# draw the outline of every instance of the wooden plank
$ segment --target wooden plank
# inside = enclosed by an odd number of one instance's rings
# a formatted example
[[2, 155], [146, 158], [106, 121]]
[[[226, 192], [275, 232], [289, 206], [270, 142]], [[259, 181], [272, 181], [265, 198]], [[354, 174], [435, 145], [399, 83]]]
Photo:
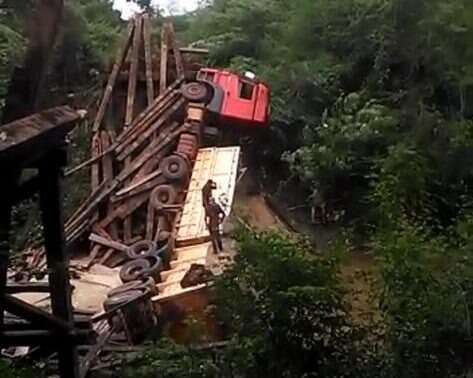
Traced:
[[143, 32], [144, 44], [146, 73], [147, 93], [148, 104], [152, 103], [154, 99], [154, 87], [153, 76], [152, 57], [151, 44], [152, 46], [151, 35], [151, 28], [149, 16], [146, 13], [143, 17]]
[[[52, 346], [52, 340], [56, 340], [57, 344], [60, 348], [58, 352], [60, 360], [65, 361], [66, 367], [72, 371], [74, 368], [76, 371], [79, 364], [78, 360], [74, 362], [67, 359], [63, 359], [62, 357], [66, 351], [70, 349], [66, 340], [64, 337], [58, 338], [57, 333], [44, 330], [26, 330], [22, 331], [7, 331], [0, 333], [0, 346], [3, 347], [22, 346], [29, 345], [43, 345], [48, 347]], [[73, 334], [69, 335], [68, 339], [77, 344], [81, 344], [86, 345], [92, 343], [90, 330], [76, 330]], [[77, 371], [74, 373], [68, 373], [68, 375], [63, 375], [64, 378], [74, 378], [79, 376]]]
[[162, 177], [158, 176], [144, 184], [139, 187], [136, 188], [122, 196], [118, 198], [116, 197], [112, 197], [112, 202], [116, 203], [119, 202], [126, 201], [130, 198], [137, 196], [137, 195], [142, 193], [151, 191], [153, 189], [158, 185], [163, 183], [163, 181]]
[[65, 332], [69, 332], [73, 330], [73, 325], [62, 319], [54, 316], [51, 314], [36, 307], [13, 296], [7, 294], [5, 297], [5, 310], [12, 314], [20, 317], [30, 322], [35, 326], [40, 328], [53, 329]]
[[[96, 190], [100, 183], [100, 167], [97, 160], [97, 162], [91, 165], [91, 186], [92, 192]], [[94, 157], [101, 155], [102, 151], [102, 143], [99, 131], [93, 135], [92, 139], [91, 152], [91, 156]]]
[[131, 175], [141, 168], [148, 160], [157, 154], [182, 133], [189, 129], [191, 126], [186, 124], [178, 126], [174, 123], [166, 134], [151, 143], [143, 153], [136, 159], [132, 162], [131, 166], [125, 169], [111, 182], [104, 181], [99, 189], [88, 198], [87, 205], [82, 206], [81, 212], [76, 214], [74, 218], [69, 220], [67, 224], [67, 231], [72, 230], [84, 222], [95, 210], [97, 206], [101, 203], [122, 183]]
[[134, 109], [136, 94], [137, 80], [137, 76], [139, 61], [139, 54], [141, 42], [142, 32], [142, 17], [137, 17], [134, 22], [135, 22], [135, 29], [133, 37], [133, 42], [131, 56], [131, 63], [129, 73], [127, 100], [125, 119], [125, 127], [129, 127], [131, 125], [134, 115]]
[[163, 101], [183, 83], [183, 79], [178, 79], [172, 84], [167, 88], [166, 92], [160, 95], [155, 99], [151, 105], [150, 105], [136, 117], [133, 121], [132, 125], [128, 129], [124, 129], [120, 134], [116, 140], [121, 141], [128, 139], [129, 134], [134, 130], [135, 130], [137, 126], [145, 122], [156, 113], [156, 107], [160, 105]]
[[92, 157], [89, 159], [68, 170], [66, 170], [65, 175], [65, 177], [68, 177], [76, 173], [81, 170], [90, 166], [96, 163], [102, 159], [107, 155], [109, 155], [114, 152], [116, 145], [112, 145], [109, 149], [105, 150], [99, 155]]
[[153, 206], [150, 201], [148, 204], [147, 211], [146, 232], [146, 240], [152, 240], [153, 236], [154, 227], [155, 219], [155, 210]]
[[113, 248], [109, 248], [105, 253], [100, 259], [98, 263], [102, 265], [104, 265], [113, 255], [117, 251]]
[[169, 144], [174, 140], [178, 138], [181, 133], [186, 131], [190, 129], [191, 125], [187, 124], [181, 125], [176, 124], [178, 123], [173, 123], [159, 138], [151, 142], [143, 153], [141, 153], [139, 157], [133, 161], [130, 167], [123, 170], [117, 177], [118, 181], [122, 182], [132, 174], [136, 172], [140, 168], [150, 159], [167, 147], [169, 147]]
[[[159, 169], [159, 165], [162, 160], [165, 156], [169, 155], [170, 151], [166, 150], [162, 150], [164, 151], [159, 155], [157, 155], [152, 158], [140, 168], [140, 169], [136, 174], [134, 179], [133, 182], [136, 182], [149, 175]], [[172, 149], [173, 146], [169, 146], [169, 149]]]
[[[113, 165], [113, 160], [111, 155], [105, 155], [102, 162], [103, 166], [103, 170], [104, 180], [109, 181], [113, 180], [114, 176]], [[111, 137], [108, 132], [104, 131], [102, 133], [102, 146], [104, 150], [108, 149], [110, 146], [112, 141]], [[110, 234], [113, 239], [116, 240], [118, 239], [118, 231], [117, 224], [113, 223], [110, 226]], [[107, 213], [113, 212], [113, 205], [109, 199], [107, 206]]]
[[209, 53], [209, 49], [198, 48], [186, 47], [182, 47], [179, 49], [181, 53], [186, 54], [193, 54], [208, 55]]
[[182, 55], [177, 42], [173, 23], [169, 23], [169, 32], [174, 56], [175, 60], [177, 77], [180, 78], [184, 78], [185, 74], [183, 60]]
[[180, 99], [170, 108], [152, 125], [146, 130], [140, 134], [138, 136], [135, 142], [131, 143], [122, 153], [117, 156], [117, 161], [123, 161], [137, 149], [145, 142], [150, 139], [152, 135], [160, 129], [172, 116], [175, 113], [184, 105], [186, 101], [184, 99]]
[[13, 284], [8, 284], [5, 289], [5, 293], [9, 294], [26, 293], [49, 293], [50, 290], [47, 282], [29, 282], [25, 283]]
[[167, 85], [167, 76], [168, 54], [168, 31], [169, 23], [165, 22], [162, 27], [161, 34], [161, 47], [160, 70], [160, 78], [159, 89], [160, 87], [159, 93], [161, 94], [165, 92]]
[[[136, 95], [137, 79], [139, 60], [139, 56], [143, 27], [143, 18], [139, 15], [135, 20], [135, 33], [134, 35], [129, 74], [127, 101], [125, 120], [125, 128], [129, 127], [132, 123], [134, 116], [135, 99]], [[125, 243], [129, 242], [132, 237], [132, 218], [128, 218], [124, 220], [123, 228], [124, 232], [124, 239]], [[131, 158], [125, 160], [125, 169], [130, 166]]]
[[89, 229], [91, 222], [91, 220], [86, 220], [66, 235], [66, 245], [70, 246], [69, 245], [81, 237]]
[[79, 213], [75, 218], [70, 220], [66, 227], [66, 231], [68, 235], [73, 232], [77, 228], [81, 226], [96, 210], [99, 205], [110, 195], [120, 183], [116, 179], [111, 182], [103, 182], [97, 191], [98, 193], [94, 196], [92, 200], [87, 201], [87, 206], [84, 207], [83, 211]]
[[70, 227], [76, 220], [79, 216], [83, 214], [86, 209], [95, 201], [97, 197], [101, 194], [108, 184], [105, 180], [104, 182], [100, 184], [99, 188], [90, 194], [88, 198], [81, 203], [81, 204], [71, 216], [66, 223], [66, 233]]
[[149, 193], [143, 193], [136, 196], [120, 206], [116, 208], [112, 214], [108, 215], [105, 219], [100, 222], [100, 226], [107, 227], [110, 223], [119, 218], [121, 219], [125, 219], [130, 216], [133, 212], [141, 206], [147, 201], [149, 197]]
[[153, 113], [149, 116], [144, 119], [143, 122], [135, 126], [130, 127], [127, 131], [128, 131], [126, 138], [120, 141], [118, 145], [115, 150], [116, 154], [117, 155], [123, 152], [124, 149], [128, 146], [142, 133], [159, 119], [161, 118], [163, 114], [169, 110], [177, 101], [180, 95], [177, 91], [173, 91], [155, 107]]
[[156, 170], [156, 171], [148, 175], [133, 183], [129, 186], [121, 190], [116, 193], [116, 196], [119, 197], [123, 196], [136, 189], [150, 181], [161, 175], [162, 173], [160, 170]]
[[[132, 220], [131, 215], [124, 219], [123, 226], [123, 231], [124, 239], [125, 243], [129, 243], [132, 238]], [[125, 169], [129, 167], [131, 164], [131, 157], [128, 157], [125, 161]], [[127, 184], [130, 183], [129, 179], [127, 183]]]
[[4, 191], [2, 201], [0, 201], [0, 334], [3, 330], [4, 318], [5, 313], [4, 308], [5, 306], [3, 294], [7, 283], [7, 277], [9, 262], [11, 228], [12, 204], [9, 200], [12, 196], [15, 189], [15, 184], [18, 178], [18, 173], [14, 173], [10, 171], [3, 172], [5, 182], [3, 186]]
[[90, 369], [92, 365], [97, 359], [99, 357], [100, 353], [105, 345], [111, 337], [115, 331], [115, 328], [113, 327], [99, 336], [97, 341], [90, 349], [84, 359], [81, 366], [80, 371], [80, 378], [86, 378]]
[[65, 137], [74, 127], [76, 123], [81, 117], [78, 113], [68, 106], [63, 106], [50, 109], [22, 119], [1, 126], [0, 151], [0, 163], [6, 167], [11, 168], [10, 165], [17, 167], [26, 166], [41, 159], [50, 150], [56, 148], [61, 148], [64, 144]]
[[[111, 181], [114, 177], [113, 163], [113, 159], [111, 155], [109, 154], [105, 154], [107, 155], [104, 155], [102, 160], [104, 180], [109, 180]], [[101, 140], [102, 150], [105, 151], [109, 149], [111, 145], [111, 137], [107, 131], [102, 131], [101, 134]]]
[[125, 245], [121, 243], [104, 238], [96, 234], [92, 233], [89, 237], [89, 240], [93, 242], [118, 251], [123, 252], [127, 252], [129, 248]]
[[[51, 304], [53, 315], [61, 319], [69, 325], [73, 327], [74, 322], [71, 298], [71, 290], [68, 267], [69, 262], [66, 253], [62, 201], [62, 189], [61, 184], [62, 170], [58, 161], [58, 156], [51, 154], [41, 165], [39, 169], [40, 181], [40, 205], [43, 225], [44, 241], [46, 251], [49, 273], [48, 278], [51, 291]], [[78, 358], [77, 349], [72, 338], [66, 338], [64, 344], [58, 351], [58, 357], [63, 371], [68, 367], [70, 371], [70, 378], [78, 376]]]
[[86, 267], [88, 269], [93, 265], [95, 260], [99, 254], [99, 253], [102, 248], [101, 246], [97, 244], [93, 247], [91, 252], [90, 254], [89, 261]]
[[106, 110], [111, 98], [113, 90], [115, 84], [120, 71], [126, 58], [129, 49], [131, 45], [133, 33], [135, 28], [134, 21], [129, 21], [128, 28], [124, 43], [122, 47], [118, 52], [114, 66], [108, 80], [105, 92], [103, 97], [97, 114], [92, 128], [94, 132], [98, 131], [105, 115]]
[[[128, 144], [133, 140], [133, 136], [136, 137], [142, 129], [148, 127], [157, 118], [161, 115], [163, 111], [173, 104], [179, 95], [179, 92], [170, 87], [167, 92], [155, 100], [152, 106], [148, 108], [138, 116], [130, 127], [124, 130], [122, 134], [119, 135], [116, 142], [107, 149], [102, 152], [99, 156], [93, 157], [66, 171], [65, 176], [68, 177], [85, 168], [86, 168], [100, 160], [106, 155], [121, 152], [125, 147]], [[183, 81], [176, 81], [172, 86], [177, 86]]]

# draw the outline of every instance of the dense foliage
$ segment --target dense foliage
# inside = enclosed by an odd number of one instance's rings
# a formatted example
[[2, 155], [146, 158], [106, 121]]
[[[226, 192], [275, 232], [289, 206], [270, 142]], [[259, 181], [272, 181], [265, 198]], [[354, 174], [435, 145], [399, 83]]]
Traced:
[[[375, 361], [366, 356], [368, 345], [362, 340], [365, 332], [355, 326], [348, 315], [349, 308], [337, 279], [338, 259], [331, 255], [319, 256], [314, 254], [311, 246], [303, 241], [272, 233], [253, 234], [246, 232], [239, 236], [239, 252], [235, 267], [224, 274], [217, 282], [214, 295], [218, 321], [222, 324], [228, 343], [224, 349], [216, 352], [198, 353], [189, 349], [168, 346], [168, 351], [173, 357], [157, 363], [165, 355], [160, 344], [145, 355], [132, 367], [133, 377], [152, 377], [162, 368], [163, 376], [173, 376], [170, 372], [187, 377], [358, 377], [367, 376], [363, 370]], [[183, 362], [177, 366], [167, 369], [177, 361]]]
[[[48, 89], [54, 93], [63, 96], [74, 90], [85, 90], [99, 78], [92, 73], [103, 70], [111, 62], [117, 39], [123, 24], [120, 19], [120, 14], [112, 9], [112, 2], [108, 0], [65, 0], [62, 22], [59, 28], [60, 32], [56, 40], [55, 50], [52, 54], [49, 72]], [[28, 32], [29, 22], [37, 22], [32, 17], [36, 4], [33, 0], [23, 1], [1, 0], [0, 5], [0, 117], [3, 108], [13, 67], [22, 64], [23, 54], [29, 45], [36, 43]], [[47, 106], [54, 104], [43, 104]]]
[[[469, 129], [471, 125], [468, 118], [473, 115], [472, 98], [472, 48], [469, 43], [472, 36], [473, 7], [469, 1], [354, 0], [282, 1], [215, 0], [212, 6], [201, 10], [189, 20], [188, 36], [212, 48], [212, 62], [218, 65], [254, 70], [271, 84], [273, 95], [273, 124], [271, 141], [262, 146], [262, 160], [274, 165], [283, 152], [288, 165], [284, 176], [296, 176], [301, 184], [307, 188], [320, 187], [329, 199], [335, 202], [341, 201], [351, 210], [350, 219], [363, 218], [378, 207], [378, 216], [369, 220], [373, 225], [385, 221], [380, 214], [393, 215], [384, 208], [400, 202], [396, 216], [406, 215], [414, 219], [429, 217], [430, 223], [451, 224], [457, 216], [468, 208], [469, 186], [472, 177]], [[412, 172], [421, 173], [412, 181], [402, 175], [415, 176]]]

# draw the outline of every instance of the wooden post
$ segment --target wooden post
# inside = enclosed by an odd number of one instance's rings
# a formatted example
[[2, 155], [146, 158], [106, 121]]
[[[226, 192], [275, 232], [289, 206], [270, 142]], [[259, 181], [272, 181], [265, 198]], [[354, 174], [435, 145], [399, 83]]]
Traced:
[[[125, 127], [129, 127], [133, 120], [137, 81], [137, 75], [139, 60], [139, 55], [142, 32], [143, 19], [140, 15], [135, 20], [135, 29], [131, 57], [131, 62], [129, 74], [127, 101], [125, 120]], [[125, 243], [128, 243], [132, 237], [132, 221], [131, 217], [127, 217], [124, 221], [124, 239]], [[129, 166], [132, 158], [128, 158], [125, 162], [125, 167]]]
[[12, 204], [9, 198], [12, 198], [14, 185], [17, 179], [16, 175], [8, 172], [4, 172], [5, 176], [5, 180], [4, 193], [2, 193], [3, 198], [0, 202], [0, 333], [3, 332], [5, 301], [4, 295], [6, 288], [7, 275], [9, 260], [9, 255], [10, 243], [9, 243], [11, 224], [11, 214]]
[[[103, 163], [103, 171], [104, 181], [112, 181], [114, 177], [113, 164], [113, 160], [111, 155], [108, 154], [103, 157], [102, 165]], [[112, 145], [112, 139], [108, 131], [102, 131], [101, 137], [103, 150], [107, 150]], [[110, 225], [110, 234], [113, 239], [116, 240], [118, 239], [118, 231], [116, 222]], [[109, 199], [107, 206], [107, 213], [111, 213], [114, 207]]]
[[[74, 323], [71, 299], [71, 288], [69, 280], [68, 264], [69, 260], [66, 256], [63, 212], [62, 201], [63, 196], [61, 183], [62, 167], [65, 159], [61, 152], [51, 152], [44, 160], [39, 167], [40, 183], [40, 204], [42, 220], [44, 227], [44, 240], [49, 271], [49, 283], [51, 290], [51, 303], [53, 315], [62, 319], [72, 327]], [[58, 351], [60, 377], [67, 378], [79, 378], [78, 368], [79, 364], [77, 350], [71, 335], [69, 340], [65, 341]]]
[[125, 43], [122, 49], [118, 52], [114, 66], [108, 80], [105, 92], [100, 105], [98, 112], [94, 121], [93, 128], [94, 132], [98, 131], [105, 115], [106, 110], [111, 98], [114, 86], [118, 76], [126, 57], [131, 44], [132, 37], [134, 28], [134, 21], [129, 21], [128, 29]]
[[161, 94], [165, 92], [167, 85], [167, 75], [168, 53], [168, 22], [165, 22], [162, 27], [161, 34], [161, 48], [160, 71], [160, 87], [159, 93]]
[[175, 32], [173, 23], [170, 23], [169, 26], [170, 39], [171, 41], [176, 67], [177, 78], [184, 78], [185, 74], [184, 66], [183, 61], [182, 55], [180, 50], [175, 36]]
[[141, 42], [142, 32], [142, 28], [143, 20], [141, 16], [138, 16], [135, 20], [135, 32], [133, 38], [133, 43], [131, 55], [131, 63], [129, 73], [127, 101], [125, 121], [125, 127], [130, 126], [133, 120], [134, 114], [134, 109], [136, 93], [137, 81], [137, 76], [139, 61], [139, 54]]
[[[91, 152], [91, 156], [95, 158], [102, 155], [102, 143], [99, 131], [93, 135], [92, 140]], [[91, 170], [91, 186], [92, 192], [97, 189], [100, 183], [100, 167], [98, 161], [92, 165]]]
[[147, 92], [148, 106], [153, 102], [155, 96], [154, 95], [153, 69], [152, 65], [151, 36], [151, 29], [149, 17], [148, 15], [144, 15], [143, 22], [143, 32], [144, 44], [145, 56], [146, 74]]

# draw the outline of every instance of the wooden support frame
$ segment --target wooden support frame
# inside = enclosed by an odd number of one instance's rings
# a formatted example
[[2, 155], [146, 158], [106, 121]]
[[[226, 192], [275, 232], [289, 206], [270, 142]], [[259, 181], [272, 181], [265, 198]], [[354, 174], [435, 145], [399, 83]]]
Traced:
[[5, 310], [24, 319], [29, 321], [34, 325], [40, 328], [51, 329], [65, 333], [69, 333], [73, 331], [73, 324], [70, 324], [66, 321], [40, 309], [30, 304], [10, 295], [5, 295]]
[[11, 171], [5, 171], [5, 193], [3, 193], [4, 199], [0, 203], [0, 333], [3, 332], [4, 319], [5, 299], [3, 293], [5, 292], [7, 280], [7, 274], [9, 262], [10, 243], [9, 242], [11, 226], [11, 220], [12, 202], [8, 200], [13, 196], [14, 191], [14, 184], [18, 178], [18, 174]]
[[[44, 227], [44, 237], [48, 268], [50, 269], [49, 282], [51, 293], [51, 304], [53, 315], [59, 318], [73, 328], [74, 323], [68, 267], [68, 258], [66, 258], [64, 224], [62, 202], [63, 196], [61, 183], [62, 171], [60, 162], [64, 160], [59, 155], [65, 151], [53, 151], [41, 163], [39, 167], [40, 187], [40, 204], [42, 220]], [[78, 367], [79, 363], [76, 345], [71, 338], [66, 338], [65, 345], [58, 350], [59, 362], [59, 369], [63, 377], [75, 378], [79, 376]]]
[[143, 17], [143, 37], [144, 41], [145, 63], [145, 67], [147, 90], [147, 95], [148, 105], [152, 103], [155, 97], [154, 92], [153, 70], [152, 59], [152, 53], [151, 48], [152, 44], [151, 35], [151, 28], [149, 16], [146, 13]]
[[167, 75], [168, 55], [168, 51], [169, 29], [169, 22], [165, 22], [162, 26], [161, 35], [161, 44], [160, 67], [160, 72], [159, 93], [161, 94], [165, 92], [167, 85]]
[[[71, 287], [69, 282], [68, 261], [65, 249], [65, 238], [62, 205], [62, 167], [66, 165], [65, 139], [80, 118], [79, 114], [68, 107], [58, 107], [41, 112], [3, 126], [4, 133], [10, 137], [0, 141], [0, 165], [5, 183], [0, 204], [0, 345], [5, 346], [46, 344], [58, 350], [59, 368], [60, 376], [64, 378], [78, 378], [77, 336], [80, 332], [75, 329], [71, 300]], [[40, 191], [40, 205], [49, 275], [49, 289], [51, 300], [52, 314], [41, 310], [10, 295], [5, 292], [46, 291], [44, 286], [20, 285], [6, 286], [7, 273], [9, 260], [9, 235], [11, 220], [11, 209], [17, 193], [18, 179], [25, 167], [39, 168], [39, 175], [29, 185], [25, 195], [31, 194], [35, 189]], [[19, 316], [31, 322], [23, 325], [5, 325], [4, 318], [5, 311]]]
[[137, 78], [138, 69], [139, 61], [139, 53], [141, 45], [142, 35], [143, 17], [137, 17], [134, 21], [135, 25], [133, 38], [133, 42], [131, 54], [131, 60], [129, 72], [128, 85], [127, 101], [125, 119], [125, 127], [129, 127], [133, 121], [134, 115], [135, 100], [136, 96]]
[[176, 67], [176, 73], [178, 78], [184, 78], [185, 74], [184, 64], [182, 55], [178, 45], [178, 43], [175, 37], [175, 32], [173, 23], [169, 23], [169, 29], [170, 39], [173, 51]]
[[128, 27], [127, 33], [125, 38], [125, 42], [122, 49], [120, 49], [117, 55], [115, 64], [109, 77], [104, 95], [103, 97], [93, 125], [93, 131], [96, 132], [98, 131], [101, 125], [104, 118], [107, 107], [111, 99], [113, 90], [117, 79], [127, 55], [128, 52], [131, 45], [132, 37], [135, 27], [134, 22], [130, 20]]

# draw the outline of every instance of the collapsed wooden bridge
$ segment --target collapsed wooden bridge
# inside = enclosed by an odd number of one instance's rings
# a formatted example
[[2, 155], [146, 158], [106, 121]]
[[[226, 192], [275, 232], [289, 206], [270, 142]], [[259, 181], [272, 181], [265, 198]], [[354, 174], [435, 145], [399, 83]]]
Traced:
[[[44, 287], [43, 282], [23, 285], [16, 293], [20, 296], [26, 292], [40, 294], [27, 299], [34, 304], [49, 302], [48, 291], [62, 298], [68, 310], [61, 313], [69, 325], [68, 331], [73, 330], [74, 312], [89, 315], [93, 330], [89, 327], [85, 333], [95, 335], [95, 343], [86, 349], [78, 374], [76, 344], [88, 343], [73, 337], [62, 373], [64, 377], [85, 377], [110, 339], [127, 344], [138, 344], [158, 322], [161, 326], [168, 320], [174, 321], [189, 309], [202, 310], [206, 308], [208, 298], [204, 295], [189, 297], [206, 289], [213, 276], [209, 268], [209, 234], [206, 225], [201, 192], [203, 186], [210, 178], [217, 183], [216, 197], [228, 215], [231, 208], [239, 162], [240, 147], [205, 148], [205, 143], [222, 131], [208, 126], [260, 128], [268, 124], [269, 88], [251, 75], [243, 77], [229, 71], [204, 68], [187, 58], [189, 53], [202, 54], [206, 50], [178, 47], [172, 23], [166, 21], [161, 27], [160, 48], [152, 41], [150, 18], [140, 14], [129, 22], [127, 32], [109, 76], [91, 126], [90, 159], [67, 171], [65, 175], [73, 178], [75, 173], [86, 169], [90, 171], [90, 193], [67, 221], [63, 231], [61, 223], [57, 224], [60, 248], [60, 264], [51, 265], [51, 254], [47, 246], [28, 255], [28, 272], [44, 272], [50, 281], [57, 273], [65, 283], [65, 290]], [[69, 268], [66, 248], [72, 252], [73, 266]], [[71, 296], [69, 288], [68, 269], [75, 289]], [[40, 319], [43, 323], [48, 311], [41, 310]], [[24, 304], [26, 313], [31, 310], [31, 304]], [[220, 261], [219, 269], [229, 262]], [[169, 300], [179, 297], [180, 302]], [[62, 133], [61, 144], [66, 136]]]

